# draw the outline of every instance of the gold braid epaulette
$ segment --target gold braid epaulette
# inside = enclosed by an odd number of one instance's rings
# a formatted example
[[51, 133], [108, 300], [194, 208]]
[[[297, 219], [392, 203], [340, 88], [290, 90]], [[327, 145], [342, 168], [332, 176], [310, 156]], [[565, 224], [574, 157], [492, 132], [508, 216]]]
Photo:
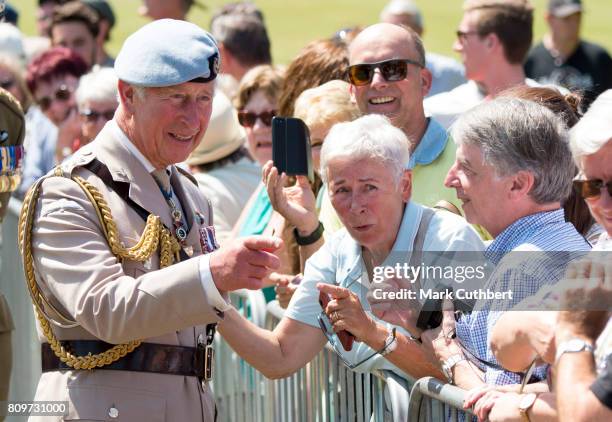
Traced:
[[[76, 356], [64, 348], [54, 334], [50, 322], [44, 311], [44, 303], [54, 309], [39, 290], [35, 277], [31, 244], [33, 223], [36, 205], [42, 182], [41, 179], [29, 190], [24, 200], [19, 220], [18, 231], [19, 245], [23, 260], [26, 283], [32, 300], [35, 306], [36, 315], [42, 330], [51, 348], [59, 359], [67, 365], [75, 369], [92, 369], [110, 364], [127, 355], [141, 344], [140, 339], [116, 345], [102, 353], [84, 356]], [[70, 178], [81, 187], [94, 207], [109, 245], [113, 254], [119, 259], [126, 259], [134, 261], [143, 262], [150, 258], [160, 244], [160, 268], [166, 267], [173, 264], [180, 250], [180, 246], [177, 240], [161, 222], [158, 216], [149, 215], [142, 235], [137, 244], [129, 248], [125, 248], [119, 238], [118, 230], [110, 209], [102, 194], [95, 187], [80, 176], [74, 176]], [[54, 176], [65, 177], [60, 168], [55, 168]], [[73, 326], [80, 325], [75, 322]]]

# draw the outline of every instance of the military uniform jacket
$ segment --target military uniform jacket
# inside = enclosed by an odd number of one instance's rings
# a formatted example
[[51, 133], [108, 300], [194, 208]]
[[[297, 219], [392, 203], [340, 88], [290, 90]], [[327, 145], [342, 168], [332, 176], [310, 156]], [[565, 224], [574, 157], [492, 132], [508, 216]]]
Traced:
[[[138, 339], [147, 342], [195, 347], [199, 337], [206, 339], [205, 325], [220, 320], [219, 314], [210, 304], [200, 280], [198, 255], [203, 254], [200, 244], [199, 227], [212, 224], [211, 208], [195, 184], [173, 166], [171, 180], [174, 191], [181, 203], [188, 225], [187, 246], [194, 248], [192, 258], [160, 270], [158, 251], [146, 262], [119, 261], [111, 252], [93, 206], [79, 185], [65, 176], [48, 178], [42, 184], [34, 221], [32, 247], [38, 286], [58, 311], [80, 323], [79, 327], [64, 329], [53, 326], [59, 340], [97, 339], [116, 344]], [[65, 420], [186, 421], [213, 421], [215, 407], [209, 384], [200, 382], [196, 377], [115, 370], [75, 370], [42, 373], [34, 400], [52, 400], [69, 401], [69, 413]], [[140, 162], [118, 138], [115, 131], [107, 124], [95, 141], [80, 150], [61, 167], [65, 172], [82, 176], [99, 190], [107, 201], [119, 230], [121, 241], [128, 247], [133, 246], [142, 234], [145, 222], [129, 205], [97, 177], [82, 166], [96, 158], [107, 166], [114, 180], [130, 183], [129, 197], [154, 215], [158, 215], [167, 227], [172, 227], [170, 209], [155, 181]], [[46, 341], [38, 326], [40, 341]]]

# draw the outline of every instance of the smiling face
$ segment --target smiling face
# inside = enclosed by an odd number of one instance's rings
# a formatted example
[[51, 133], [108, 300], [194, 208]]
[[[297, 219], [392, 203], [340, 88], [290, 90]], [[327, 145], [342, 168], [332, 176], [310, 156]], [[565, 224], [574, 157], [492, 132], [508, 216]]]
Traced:
[[[595, 153], [582, 157], [580, 167], [585, 179], [598, 179], [603, 181], [604, 183], [612, 181], [612, 143], [612, 139], [607, 142], [605, 146]], [[604, 187], [598, 197], [594, 198], [588, 198], [585, 200], [593, 217], [606, 231], [608, 236], [612, 237], [612, 198]]]
[[327, 164], [328, 189], [331, 202], [339, 217], [351, 236], [362, 246], [372, 252], [381, 252], [385, 255], [391, 250], [399, 229], [404, 209], [404, 203], [408, 201], [411, 193], [411, 172], [406, 171], [398, 186], [394, 179], [392, 172], [386, 164], [373, 159], [365, 159], [357, 160], [346, 158], [335, 158]]
[[200, 142], [208, 126], [212, 109], [212, 102], [214, 91], [214, 82], [204, 83], [189, 82], [174, 86], [162, 88], [147, 88], [140, 92], [120, 80], [119, 87], [130, 122], [130, 138], [135, 145], [152, 164], [158, 169], [184, 161]]
[[[380, 69], [376, 69], [371, 82], [363, 86], [357, 86], [351, 85], [351, 92], [361, 112], [365, 114], [382, 114], [389, 118], [394, 126], [405, 130], [411, 126], [411, 120], [423, 115], [423, 99], [431, 85], [431, 75], [428, 70], [412, 64], [408, 64], [407, 75], [405, 79], [393, 82], [386, 81], [380, 72]], [[410, 36], [403, 28], [390, 24], [378, 24], [366, 29], [355, 38], [350, 47], [350, 64], [373, 63], [393, 59], [409, 59], [415, 61], [420, 61], [416, 49], [411, 41]]]
[[[263, 123], [261, 118], [257, 118], [253, 126], [245, 127], [248, 143], [248, 148], [252, 155], [261, 166], [268, 161], [272, 159], [272, 127]], [[243, 111], [259, 114], [264, 112], [277, 110], [277, 104], [269, 99], [261, 89], [252, 94], [249, 100], [244, 107]]]
[[473, 145], [459, 144], [456, 151], [456, 161], [447, 174], [445, 181], [445, 186], [455, 188], [457, 197], [461, 201], [466, 220], [471, 223], [481, 225], [495, 237], [509, 225], [506, 216], [507, 210], [511, 205], [506, 194], [510, 187], [508, 178], [496, 175], [494, 167], [484, 162], [480, 147]]

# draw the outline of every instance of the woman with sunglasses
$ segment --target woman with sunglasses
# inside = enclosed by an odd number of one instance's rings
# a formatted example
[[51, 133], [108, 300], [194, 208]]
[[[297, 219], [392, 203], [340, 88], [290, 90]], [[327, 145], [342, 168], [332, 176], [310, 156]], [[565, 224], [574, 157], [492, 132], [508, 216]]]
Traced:
[[117, 98], [117, 78], [113, 69], [101, 67], [83, 76], [79, 79], [79, 85], [75, 95], [81, 124], [81, 128], [82, 138], [78, 139], [78, 143], [72, 146], [73, 152], [82, 146], [92, 141], [102, 129], [107, 122], [113, 118], [116, 109], [118, 105]]
[[[288, 376], [312, 360], [329, 341], [343, 361], [351, 368], [363, 372], [379, 369], [393, 370], [403, 375], [399, 368], [414, 377], [430, 375], [444, 377], [430, 361], [421, 345], [400, 326], [382, 321], [373, 314], [368, 301], [370, 281], [374, 284], [376, 267], [389, 265], [397, 259], [408, 260], [413, 248], [432, 251], [482, 250], [483, 245], [477, 233], [460, 217], [445, 211], [434, 212], [410, 201], [411, 173], [403, 168], [409, 157], [408, 144], [405, 134], [381, 115], [368, 115], [349, 122], [336, 124], [327, 135], [321, 151], [321, 173], [333, 205], [346, 228], [337, 233], [307, 261], [303, 279], [283, 318], [272, 332], [255, 326], [233, 309], [227, 312], [219, 326], [221, 333], [233, 349], [267, 377], [276, 378]], [[336, 337], [333, 331], [348, 331]], [[416, 243], [415, 238], [424, 240]]]
[[49, 120], [54, 127], [52, 136], [45, 138], [46, 142], [33, 142], [26, 145], [27, 151], [24, 172], [24, 179], [19, 191], [23, 194], [35, 180], [49, 171], [59, 160], [65, 150], [69, 150], [74, 140], [80, 137], [80, 123], [76, 109], [74, 94], [77, 87], [79, 78], [86, 72], [87, 66], [83, 60], [69, 49], [61, 47], [54, 47], [36, 56], [28, 66], [26, 74], [26, 81], [38, 110], [44, 114], [47, 127]]
[[[255, 67], [247, 72], [241, 81], [235, 103], [238, 114], [238, 120], [246, 133], [248, 151], [259, 166], [263, 166], [266, 162], [272, 159], [272, 118], [277, 115], [278, 101], [284, 79], [283, 73], [278, 69], [270, 65], [261, 65]], [[232, 237], [240, 237], [259, 234], [276, 235], [280, 236], [285, 228], [285, 221], [278, 213], [274, 213], [264, 185], [260, 183], [258, 187], [249, 199], [233, 229]], [[281, 260], [282, 265], [278, 272], [284, 274], [294, 274], [298, 272], [289, 262], [287, 248], [283, 247], [275, 252]], [[268, 302], [274, 299], [274, 286], [277, 277], [273, 275], [264, 280], [265, 286], [263, 292]]]

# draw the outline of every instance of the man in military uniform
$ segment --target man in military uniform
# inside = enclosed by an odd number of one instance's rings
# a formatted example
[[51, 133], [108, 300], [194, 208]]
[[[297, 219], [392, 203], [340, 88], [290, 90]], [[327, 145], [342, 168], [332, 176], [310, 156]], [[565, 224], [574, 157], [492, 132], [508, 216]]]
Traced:
[[[19, 184], [21, 172], [21, 160], [23, 156], [23, 149], [22, 145], [25, 134], [25, 121], [23, 112], [17, 100], [7, 91], [0, 87], [0, 224], [7, 211], [7, 206], [11, 193]], [[1, 291], [0, 293], [0, 402], [7, 401], [8, 395], [11, 369], [12, 365], [11, 332], [14, 326], [9, 307]], [[0, 421], [4, 420], [3, 409], [0, 409]]]
[[35, 184], [23, 203], [21, 231], [26, 277], [36, 308], [43, 355], [43, 371], [34, 400], [68, 400], [68, 419], [146, 421], [213, 421], [216, 411], [210, 388], [214, 325], [229, 307], [224, 292], [242, 288], [261, 288], [261, 279], [280, 264], [270, 252], [280, 247], [280, 239], [264, 236], [245, 238], [217, 251], [210, 206], [191, 177], [172, 164], [184, 161], [200, 142], [209, 122], [219, 58], [218, 47], [210, 35], [194, 24], [167, 19], [149, 23], [127, 38], [115, 62], [120, 103], [115, 115], [92, 143], [82, 148], [50, 176]]

